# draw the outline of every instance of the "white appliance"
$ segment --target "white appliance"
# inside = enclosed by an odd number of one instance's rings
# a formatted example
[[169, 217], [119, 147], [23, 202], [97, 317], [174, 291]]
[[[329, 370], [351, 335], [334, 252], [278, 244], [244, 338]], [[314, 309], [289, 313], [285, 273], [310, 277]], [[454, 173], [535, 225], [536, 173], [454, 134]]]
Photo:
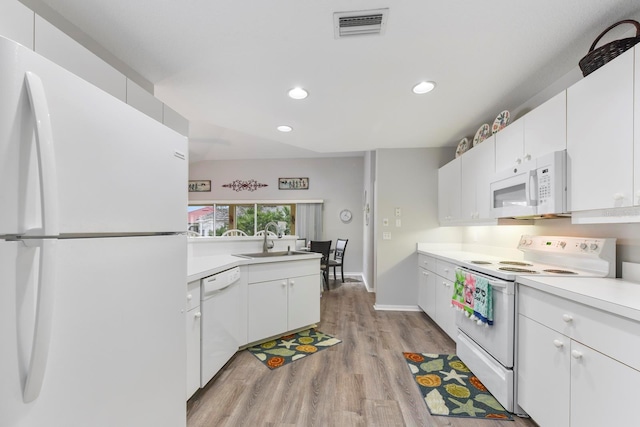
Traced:
[[531, 217], [566, 213], [567, 208], [566, 161], [566, 150], [549, 153], [515, 166], [509, 169], [495, 173], [490, 184], [491, 210], [494, 218], [522, 217]]
[[[615, 277], [616, 255], [616, 239], [538, 236], [522, 235], [517, 248], [523, 252], [523, 260], [503, 260], [492, 257], [459, 262], [458, 271], [465, 276], [482, 277], [488, 280], [493, 294], [493, 310], [494, 325], [486, 327], [479, 325], [461, 313], [456, 313], [456, 324], [458, 328], [458, 334], [456, 338], [456, 353], [502, 405], [509, 411], [519, 414], [525, 413], [517, 404], [516, 391], [517, 361], [515, 357], [515, 348], [517, 340], [517, 305], [517, 276], [561, 276], [578, 278], [583, 277]], [[580, 281], [576, 279], [576, 286], [580, 286]]]
[[245, 344], [247, 331], [246, 324], [243, 320], [247, 317], [246, 309], [242, 311], [242, 302], [247, 300], [243, 298], [240, 280], [241, 276], [239, 267], [234, 267], [201, 280], [201, 309], [202, 313], [201, 336], [201, 387], [204, 387], [238, 350], [241, 345]]
[[184, 292], [186, 273], [186, 236], [178, 234], [186, 229], [187, 142], [183, 137], [21, 45], [0, 36], [0, 232], [0, 425], [4, 427], [41, 427], [184, 426], [186, 422], [185, 397], [186, 359], [184, 316]]

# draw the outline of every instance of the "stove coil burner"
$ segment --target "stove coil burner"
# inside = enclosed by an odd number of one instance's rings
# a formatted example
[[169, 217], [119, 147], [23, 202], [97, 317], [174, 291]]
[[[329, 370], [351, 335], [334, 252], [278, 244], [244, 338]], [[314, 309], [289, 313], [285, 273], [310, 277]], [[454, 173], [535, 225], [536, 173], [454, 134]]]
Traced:
[[481, 265], [485, 265], [492, 264], [491, 262], [485, 261], [470, 261], [470, 263], [475, 264]]
[[[532, 273], [537, 274], [538, 272], [536, 271], [522, 268], [512, 267], [500, 267], [499, 270], [507, 271], [511, 272], [528, 273]], [[527, 265], [531, 265], [529, 264], [524, 264]]]
[[568, 274], [566, 275], [579, 274], [573, 271], [557, 269], [545, 269], [544, 272], [559, 274]]
[[501, 264], [519, 266], [525, 266], [529, 267], [534, 265], [526, 262], [514, 261], [500, 261], [499, 263]]

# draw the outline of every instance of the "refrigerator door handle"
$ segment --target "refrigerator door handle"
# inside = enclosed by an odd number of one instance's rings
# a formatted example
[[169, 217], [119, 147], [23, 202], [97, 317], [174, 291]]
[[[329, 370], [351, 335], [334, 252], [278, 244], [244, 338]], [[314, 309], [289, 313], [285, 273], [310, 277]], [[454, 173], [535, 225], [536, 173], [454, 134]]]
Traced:
[[59, 232], [59, 216], [58, 193], [56, 163], [55, 159], [53, 133], [51, 125], [49, 109], [43, 84], [39, 76], [28, 70], [25, 75], [25, 80], [36, 124], [35, 135], [38, 158], [38, 164], [41, 194], [42, 218], [42, 230], [28, 230], [25, 235], [57, 236]]
[[45, 375], [51, 337], [51, 328], [54, 305], [54, 297], [56, 272], [57, 239], [26, 239], [22, 241], [28, 246], [40, 246], [40, 254], [37, 295], [34, 330], [29, 367], [26, 377], [23, 393], [23, 401], [27, 403], [31, 402], [39, 396]]

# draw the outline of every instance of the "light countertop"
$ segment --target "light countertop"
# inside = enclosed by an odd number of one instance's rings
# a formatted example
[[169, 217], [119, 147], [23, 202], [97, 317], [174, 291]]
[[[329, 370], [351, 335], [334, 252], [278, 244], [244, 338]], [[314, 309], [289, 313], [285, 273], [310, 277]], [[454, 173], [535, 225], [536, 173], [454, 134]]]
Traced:
[[288, 256], [261, 258], [247, 258], [236, 256], [230, 254], [199, 256], [192, 256], [188, 257], [187, 270], [187, 283], [195, 281], [237, 266], [244, 265], [275, 262], [294, 261], [310, 259], [317, 259], [321, 258], [321, 254], [313, 252], [292, 256]]
[[580, 278], [558, 277], [542, 277], [520, 276], [516, 281], [524, 285], [592, 307], [617, 315], [640, 321], [640, 284], [622, 279], [608, 278]]

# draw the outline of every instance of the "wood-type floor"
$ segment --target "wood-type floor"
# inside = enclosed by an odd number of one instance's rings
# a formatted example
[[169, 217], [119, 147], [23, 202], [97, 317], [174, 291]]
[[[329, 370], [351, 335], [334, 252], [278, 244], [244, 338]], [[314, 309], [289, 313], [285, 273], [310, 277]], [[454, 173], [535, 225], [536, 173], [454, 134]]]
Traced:
[[343, 340], [340, 344], [271, 371], [247, 351], [238, 352], [207, 386], [196, 393], [187, 403], [188, 427], [257, 426], [325, 426], [330, 427], [373, 426], [531, 427], [537, 425], [530, 420], [516, 417], [516, 422], [431, 416], [406, 364], [402, 352], [455, 353], [455, 343], [442, 332], [423, 312], [387, 312], [374, 310], [375, 295], [367, 292], [362, 282], [332, 282], [330, 291], [324, 292], [321, 302], [321, 322], [317, 329]]

